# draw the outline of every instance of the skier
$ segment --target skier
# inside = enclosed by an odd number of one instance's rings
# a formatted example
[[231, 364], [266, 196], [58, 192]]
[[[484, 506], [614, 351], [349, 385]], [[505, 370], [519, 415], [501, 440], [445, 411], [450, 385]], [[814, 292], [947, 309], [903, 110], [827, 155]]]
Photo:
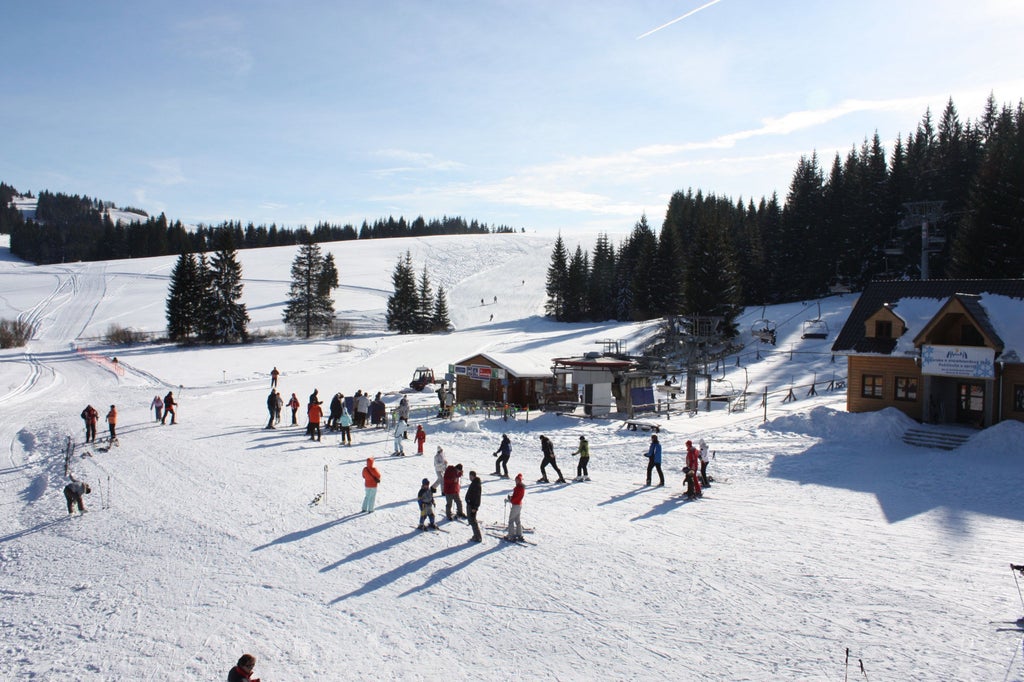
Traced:
[[697, 496], [702, 496], [701, 487], [701, 483], [699, 478], [700, 466], [700, 459], [699, 452], [693, 446], [691, 440], [686, 440], [686, 466], [690, 469], [694, 476], [695, 480], [695, 489]]
[[421, 423], [417, 428], [414, 438], [414, 440], [417, 446], [417, 455], [423, 455], [424, 446], [426, 438], [426, 434]]
[[554, 470], [558, 475], [556, 482], [562, 483], [566, 482], [562, 473], [558, 467], [556, 461], [553, 445], [549, 439], [544, 435], [540, 436], [543, 457], [541, 467], [542, 476], [538, 481], [538, 483], [544, 482], [545, 483], [549, 482], [546, 472], [546, 467], [550, 464]]
[[166, 423], [166, 419], [169, 415], [171, 418], [171, 425], [176, 424], [176, 411], [177, 403], [174, 398], [172, 391], [169, 391], [163, 399], [164, 413], [160, 420], [162, 425]]
[[96, 425], [98, 421], [98, 411], [90, 404], [82, 411], [81, 416], [85, 423], [86, 433], [85, 443], [95, 442], [96, 430]]
[[477, 513], [480, 506], [482, 493], [482, 483], [475, 471], [470, 471], [469, 475], [470, 479], [470, 484], [465, 497], [466, 506], [468, 514], [468, 521], [473, 531], [472, 542], [482, 542], [482, 537], [477, 518]]
[[[433, 529], [437, 529], [433, 509], [434, 505], [433, 494], [434, 488], [430, 486], [429, 479], [423, 478], [417, 498], [420, 510], [420, 518], [417, 530]], [[429, 518], [429, 525], [424, 525]]]
[[64, 493], [66, 500], [69, 515], [73, 514], [76, 505], [80, 514], [84, 514], [88, 510], [84, 507], [83, 494], [91, 494], [91, 487], [86, 483], [78, 481], [72, 477], [72, 482], [68, 484], [64, 487]]
[[405, 431], [405, 424], [399, 420], [396, 422], [393, 434], [394, 448], [393, 456], [405, 456], [403, 442]]
[[506, 479], [509, 478], [507, 463], [509, 460], [512, 448], [510, 440], [507, 434], [503, 434], [501, 442], [498, 448], [493, 454], [497, 459], [495, 465], [495, 470], [494, 474]]
[[252, 678], [253, 670], [256, 663], [255, 657], [250, 654], [244, 654], [238, 660], [237, 664], [229, 672], [227, 678], [228, 682], [260, 682], [259, 679]]
[[292, 425], [297, 425], [297, 411], [301, 405], [297, 398], [296, 394], [293, 392], [290, 399], [287, 404], [291, 410], [292, 414]]
[[506, 497], [506, 502], [511, 503], [511, 508], [509, 516], [506, 539], [512, 541], [519, 541], [523, 539], [523, 530], [521, 520], [522, 505], [525, 497], [526, 487], [523, 481], [523, 476], [520, 472], [515, 478], [515, 486], [511, 494]]
[[161, 420], [164, 404], [163, 406], [163, 401], [159, 395], [156, 395], [151, 402], [150, 408], [154, 410], [155, 414], [155, 420], [159, 421]]
[[313, 440], [320, 442], [321, 436], [320, 422], [323, 412], [319, 401], [314, 402], [310, 401], [307, 410], [307, 414], [309, 422], [307, 429], [307, 433], [310, 437], [311, 442]]
[[280, 393], [275, 390], [275, 419], [274, 421], [275, 425], [279, 423], [281, 418], [281, 412], [283, 408], [284, 403]]
[[267, 398], [267, 407], [269, 414], [269, 419], [265, 429], [274, 429], [274, 422], [276, 414], [276, 405], [277, 403], [275, 390], [271, 389], [270, 393]]
[[271, 388], [276, 388], [278, 380], [278, 377], [280, 373], [275, 365], [270, 374], [271, 378]]
[[658, 487], [664, 486], [665, 482], [661, 466], [662, 458], [662, 448], [657, 435], [651, 435], [651, 444], [646, 455], [649, 460], [647, 468], [646, 479], [645, 485], [650, 486], [652, 477], [652, 471], [657, 470], [660, 481]]
[[374, 467], [374, 458], [367, 458], [366, 465], [362, 471], [365, 487], [365, 494], [361, 512], [370, 513], [374, 511], [375, 499], [378, 485], [381, 479], [381, 473]]
[[454, 518], [464, 519], [466, 516], [463, 511], [463, 507], [460, 495], [461, 488], [460, 484], [460, 480], [463, 474], [463, 468], [461, 463], [454, 465], [449, 465], [446, 469], [443, 478], [443, 486], [442, 491], [446, 500], [446, 517], [449, 521], [453, 520], [452, 509], [453, 502], [455, 504], [457, 513]]
[[116, 430], [117, 418], [117, 413], [115, 405], [111, 405], [108, 413], [105, 418], [108, 424], [110, 443], [113, 444], [117, 442]]
[[351, 428], [353, 421], [346, 407], [343, 406], [341, 414], [338, 421], [340, 432], [340, 440], [346, 445], [351, 446]]
[[435, 482], [431, 487], [435, 490], [442, 485], [445, 471], [447, 466], [447, 461], [442, 447], [438, 446], [434, 459], [434, 467], [437, 478]]
[[332, 397], [329, 408], [330, 410], [329, 417], [326, 425], [328, 430], [337, 430], [339, 426], [339, 421], [342, 410], [342, 394], [339, 392]]
[[708, 445], [704, 439], [700, 438], [698, 442], [700, 462], [701, 462], [700, 473], [701, 480], [703, 487], [708, 487], [710, 483], [710, 480], [707, 474], [707, 467], [709, 463]]
[[574, 481], [589, 481], [590, 479], [587, 466], [590, 458], [589, 449], [589, 443], [582, 434], [579, 438], [580, 443], [577, 450], [571, 454], [574, 456], [579, 455], [579, 459], [577, 469], [577, 476]]

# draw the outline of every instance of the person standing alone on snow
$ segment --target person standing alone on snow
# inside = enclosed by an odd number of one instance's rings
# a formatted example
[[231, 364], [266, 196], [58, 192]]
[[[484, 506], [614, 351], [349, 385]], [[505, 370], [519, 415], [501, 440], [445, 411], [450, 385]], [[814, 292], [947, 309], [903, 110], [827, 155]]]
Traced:
[[376, 493], [378, 485], [381, 479], [381, 473], [374, 467], [374, 458], [367, 458], [366, 465], [362, 471], [362, 476], [364, 480], [365, 494], [361, 512], [370, 513], [374, 511]]
[[520, 472], [515, 479], [515, 486], [511, 494], [505, 500], [511, 504], [506, 539], [513, 541], [518, 541], [523, 539], [523, 529], [521, 521], [521, 517], [522, 505], [525, 497], [526, 487], [522, 480], [523, 476]]
[[85, 443], [95, 442], [96, 432], [96, 425], [98, 421], [98, 411], [90, 404], [82, 411], [81, 416], [85, 423], [86, 433]]
[[468, 521], [473, 531], [472, 542], [482, 542], [482, 537], [477, 518], [477, 513], [480, 506], [482, 493], [482, 483], [475, 471], [470, 471], [469, 475], [470, 479], [470, 483], [465, 498], [468, 515]]
[[652, 478], [652, 472], [656, 469], [660, 480], [659, 487], [665, 485], [664, 477], [661, 466], [662, 458], [662, 447], [656, 435], [651, 435], [651, 444], [646, 455], [649, 460], [646, 475], [646, 485], [650, 487]]
[[579, 455], [579, 459], [577, 469], [577, 476], [574, 480], [579, 481], [590, 480], [587, 466], [590, 458], [589, 449], [589, 443], [582, 434], [579, 438], [579, 448], [572, 455]]
[[503, 433], [501, 442], [498, 448], [492, 455], [497, 457], [494, 474], [507, 479], [509, 477], [507, 464], [510, 458], [512, 446], [509, 437]]
[[275, 365], [270, 374], [271, 378], [271, 388], [276, 388], [278, 381], [278, 377], [280, 373]]
[[545, 483], [549, 482], [546, 472], [546, 467], [550, 464], [558, 476], [557, 482], [562, 483], [566, 482], [562, 473], [558, 467], [556, 461], [553, 445], [550, 440], [544, 435], [540, 436], [543, 457], [541, 467], [542, 476], [537, 483], [543, 482]]

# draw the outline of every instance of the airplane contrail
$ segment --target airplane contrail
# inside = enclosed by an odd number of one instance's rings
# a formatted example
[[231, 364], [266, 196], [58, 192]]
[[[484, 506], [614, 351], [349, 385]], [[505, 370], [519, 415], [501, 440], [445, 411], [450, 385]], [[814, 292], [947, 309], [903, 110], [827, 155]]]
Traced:
[[641, 35], [637, 37], [637, 41], [651, 35], [656, 32], [674, 24], [695, 14], [700, 11], [705, 9], [720, 2], [722, 0], [711, 0], [711, 1], [681, 16], [676, 18]]

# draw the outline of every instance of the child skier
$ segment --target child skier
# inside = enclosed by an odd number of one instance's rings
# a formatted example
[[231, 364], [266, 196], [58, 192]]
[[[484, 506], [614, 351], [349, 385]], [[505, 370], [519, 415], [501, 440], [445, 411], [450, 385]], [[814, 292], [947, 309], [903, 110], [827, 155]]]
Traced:
[[[420, 518], [417, 530], [433, 529], [437, 529], [433, 508], [434, 508], [433, 489], [431, 488], [429, 479], [423, 478], [417, 498], [420, 510]], [[424, 525], [426, 520], [430, 520], [428, 525]]]

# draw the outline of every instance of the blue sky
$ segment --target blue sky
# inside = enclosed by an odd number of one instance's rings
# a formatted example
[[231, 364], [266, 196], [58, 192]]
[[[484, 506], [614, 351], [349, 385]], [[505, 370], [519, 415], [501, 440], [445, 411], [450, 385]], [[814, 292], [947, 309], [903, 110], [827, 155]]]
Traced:
[[990, 91], [1001, 105], [1024, 99], [1024, 4], [1014, 0], [915, 0], [753, 1], [408, 1], [82, 2], [5, 2], [0, 50], [0, 179], [23, 191], [44, 189], [93, 196], [189, 222], [249, 221], [268, 224], [358, 223], [380, 217], [452, 215], [540, 231], [626, 231], [644, 214], [659, 227], [671, 193], [691, 187], [737, 199], [785, 193], [799, 157], [816, 151], [826, 165], [877, 130], [888, 152], [897, 135], [912, 132], [929, 105], [937, 117], [952, 96], [963, 120], [977, 117]]

